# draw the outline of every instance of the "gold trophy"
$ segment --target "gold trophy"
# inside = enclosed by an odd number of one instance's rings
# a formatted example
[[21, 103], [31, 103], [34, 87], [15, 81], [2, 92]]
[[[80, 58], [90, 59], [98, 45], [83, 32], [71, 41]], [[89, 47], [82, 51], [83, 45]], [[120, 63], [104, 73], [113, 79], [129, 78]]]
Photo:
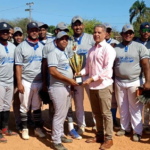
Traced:
[[77, 76], [75, 78], [76, 82], [80, 85], [83, 83], [82, 76], [81, 76], [77, 74], [81, 71], [83, 62], [83, 56], [82, 55], [78, 55], [74, 50], [74, 54], [73, 57], [69, 59], [70, 64], [71, 66], [75, 72]]

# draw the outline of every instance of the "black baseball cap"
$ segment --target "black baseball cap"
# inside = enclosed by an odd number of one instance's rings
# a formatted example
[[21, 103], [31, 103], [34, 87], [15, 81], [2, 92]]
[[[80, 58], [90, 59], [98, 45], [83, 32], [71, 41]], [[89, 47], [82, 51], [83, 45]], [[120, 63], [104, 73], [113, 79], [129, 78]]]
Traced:
[[11, 30], [9, 29], [13, 27], [8, 24], [9, 23], [4, 22], [0, 22], [0, 30]]
[[[142, 30], [144, 28], [149, 28], [150, 29], [150, 23], [146, 22], [142, 23], [140, 26], [140, 30]], [[144, 27], [148, 25], [149, 27]]]
[[39, 28], [37, 23], [35, 22], [31, 22], [27, 24], [27, 30], [29, 30], [33, 28], [37, 28], [38, 29]]

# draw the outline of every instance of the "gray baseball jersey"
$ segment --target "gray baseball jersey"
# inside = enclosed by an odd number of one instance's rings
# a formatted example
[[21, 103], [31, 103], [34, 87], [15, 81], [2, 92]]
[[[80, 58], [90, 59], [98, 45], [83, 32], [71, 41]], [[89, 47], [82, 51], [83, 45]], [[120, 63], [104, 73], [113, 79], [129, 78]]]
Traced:
[[119, 44], [119, 41], [116, 40], [112, 38], [111, 38], [106, 42], [109, 44], [117, 44], [115, 45]]
[[137, 42], [142, 44], [145, 45], [145, 46], [149, 51], [150, 54], [150, 40], [149, 40], [146, 42], [141, 41], [138, 37], [136, 40], [136, 42]]
[[31, 83], [33, 83], [31, 82], [37, 83], [42, 81], [41, 74], [41, 68], [42, 54], [43, 46], [39, 41], [36, 49], [34, 49], [34, 47], [30, 45], [27, 41], [25, 41], [20, 44], [19, 45], [16, 49], [15, 54], [15, 64], [18, 65], [22, 65], [22, 79], [23, 79]]
[[[63, 75], [69, 78], [73, 78], [73, 73], [71, 68], [69, 64], [69, 58], [66, 52], [61, 50], [56, 47], [54, 48], [56, 49], [54, 49], [48, 53], [47, 57], [48, 67], [57, 67], [57, 70]], [[50, 78], [50, 86], [53, 87], [58, 86], [62, 86], [69, 85], [69, 84], [61, 80], [56, 79], [56, 78], [51, 75]]]
[[122, 82], [124, 82], [126, 83], [138, 80], [141, 74], [141, 69], [140, 60], [144, 58], [149, 58], [149, 53], [146, 47], [143, 45], [139, 43], [133, 41], [129, 44], [131, 45], [126, 46], [121, 43], [119, 44], [115, 47], [116, 53], [116, 58], [114, 67], [115, 73], [115, 77]]
[[7, 45], [8, 46], [5, 46], [0, 43], [0, 85], [5, 86], [7, 86], [13, 84], [13, 78], [14, 72], [13, 74], [14, 70], [13, 72], [14, 67], [13, 69], [14, 63], [14, 55], [16, 46], [10, 42], [8, 40]]
[[[93, 40], [93, 35], [87, 34], [88, 33], [83, 33], [83, 36], [81, 37], [76, 39], [74, 36], [74, 40], [70, 40], [69, 43], [69, 49], [72, 51], [76, 51], [76, 53], [83, 56], [83, 63], [82, 68], [84, 68], [86, 64], [86, 60], [88, 52], [90, 49], [95, 43], [94, 38]], [[73, 45], [76, 45], [76, 48], [74, 49]], [[68, 50], [68, 47], [67, 48]]]

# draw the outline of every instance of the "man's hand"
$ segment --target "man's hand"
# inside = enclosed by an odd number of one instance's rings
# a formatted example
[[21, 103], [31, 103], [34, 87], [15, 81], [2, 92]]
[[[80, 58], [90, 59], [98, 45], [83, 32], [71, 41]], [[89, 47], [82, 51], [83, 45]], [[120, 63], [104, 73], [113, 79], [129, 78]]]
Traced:
[[24, 90], [25, 92], [24, 87], [21, 83], [19, 86], [18, 84], [18, 91], [23, 94], [24, 94]]
[[76, 76], [81, 76], [81, 75], [80, 71], [79, 73], [75, 73], [74, 75], [74, 79]]
[[79, 84], [73, 79], [69, 79], [69, 83], [73, 86], [78, 86]]
[[93, 78], [88, 78], [87, 80], [83, 82], [83, 85], [89, 85], [92, 81], [93, 83]]
[[143, 85], [144, 90], [150, 90], [150, 82], [145, 82]]

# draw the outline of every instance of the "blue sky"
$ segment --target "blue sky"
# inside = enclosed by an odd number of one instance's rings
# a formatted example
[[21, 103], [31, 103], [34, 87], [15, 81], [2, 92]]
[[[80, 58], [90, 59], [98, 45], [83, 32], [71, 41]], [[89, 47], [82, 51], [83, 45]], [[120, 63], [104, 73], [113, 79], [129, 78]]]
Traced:
[[[73, 16], [78, 15], [85, 19], [92, 19], [94, 18], [104, 23], [104, 22], [108, 22], [109, 23], [119, 31], [121, 31], [122, 26], [127, 23], [129, 23], [129, 9], [131, 6], [135, 1], [135, 0], [104, 0], [73, 0], [75, 1], [67, 0], [33, 0], [29, 1], [25, 0], [12, 0], [4, 0], [0, 5], [0, 18], [6, 19], [10, 19], [11, 20], [17, 18], [22, 18], [29, 17], [29, 12], [24, 11], [29, 7], [25, 4], [29, 2], [34, 2], [34, 5], [32, 5], [32, 18], [37, 21], [47, 23], [48, 25], [52, 25], [56, 26], [58, 22], [64, 22], [68, 24], [70, 24]], [[150, 7], [150, 0], [144, 0], [147, 7]]]

